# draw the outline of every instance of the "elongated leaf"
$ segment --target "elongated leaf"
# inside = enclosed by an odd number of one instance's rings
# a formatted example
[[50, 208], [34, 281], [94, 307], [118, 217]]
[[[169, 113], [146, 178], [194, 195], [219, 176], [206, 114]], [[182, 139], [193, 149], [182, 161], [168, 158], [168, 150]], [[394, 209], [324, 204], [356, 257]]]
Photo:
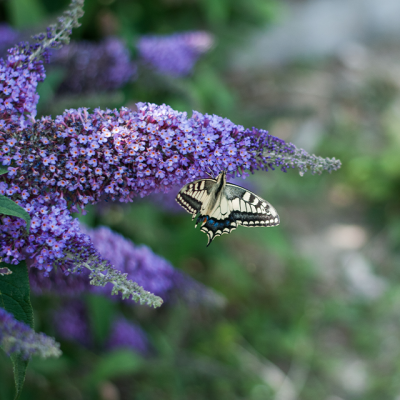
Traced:
[[31, 220], [29, 215], [24, 209], [14, 202], [5, 196], [4, 195], [0, 195], [0, 214], [1, 214], [18, 217], [21, 218], [26, 221], [27, 225], [27, 230], [29, 234], [29, 232], [30, 224]]
[[8, 167], [0, 165], [0, 175], [2, 175], [6, 173], [8, 173]]
[[131, 374], [136, 372], [142, 368], [143, 362], [139, 355], [128, 349], [122, 349], [113, 351], [105, 355], [103, 355], [90, 375], [87, 377], [86, 382], [91, 386], [95, 385], [102, 381], [113, 378]]
[[[4, 263], [0, 263], [0, 267], [7, 268], [13, 272], [11, 274], [0, 277], [0, 306], [14, 315], [15, 319], [23, 322], [33, 328], [33, 312], [30, 300], [30, 290], [27, 266], [25, 262], [22, 262], [17, 265], [12, 265]], [[13, 366], [16, 391], [15, 400], [19, 397], [24, 383], [26, 371], [29, 359], [24, 359], [18, 354], [12, 354], [11, 359]]]
[[113, 319], [115, 315], [115, 303], [106, 297], [97, 295], [90, 294], [85, 297], [87, 308], [88, 308], [90, 324], [92, 333], [98, 346], [102, 346], [109, 334]]

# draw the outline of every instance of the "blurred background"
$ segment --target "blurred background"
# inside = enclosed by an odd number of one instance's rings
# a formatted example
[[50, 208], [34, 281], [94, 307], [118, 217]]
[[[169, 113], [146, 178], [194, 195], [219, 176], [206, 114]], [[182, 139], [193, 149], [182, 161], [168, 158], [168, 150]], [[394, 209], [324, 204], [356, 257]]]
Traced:
[[[53, 295], [33, 296], [36, 330], [57, 337], [64, 355], [58, 359], [32, 359], [21, 399], [90, 399], [113, 400], [137, 399], [356, 400], [400, 400], [400, 199], [400, 3], [396, 0], [132, 0], [86, 0], [82, 27], [73, 31], [74, 46], [85, 45], [84, 56], [56, 53], [45, 82], [40, 84], [38, 115], [56, 115], [66, 108], [134, 106], [135, 101], [165, 103], [178, 110], [207, 112], [231, 119], [234, 123], [263, 129], [314, 154], [342, 159], [342, 169], [330, 175], [300, 177], [296, 171], [259, 173], [237, 183], [252, 190], [269, 201], [281, 215], [281, 226], [271, 229], [241, 229], [217, 239], [206, 249], [206, 235], [193, 227], [190, 216], [172, 204], [179, 187], [169, 195], [155, 195], [127, 205], [109, 203], [89, 208], [87, 215], [78, 217], [90, 227], [105, 225], [137, 244], [145, 244], [180, 270], [220, 294], [220, 302], [188, 304], [178, 298], [156, 309], [88, 294], [79, 299], [90, 314], [89, 334], [95, 338], [91, 344], [73, 337], [65, 338], [54, 323], [60, 306], [70, 301]], [[164, 35], [196, 30], [211, 33], [213, 40], [188, 74], [163, 73], [140, 60], [139, 40], [146, 35]], [[0, 1], [0, 21], [13, 30], [2, 34], [5, 49], [25, 37], [43, 31], [67, 6], [69, 1], [35, 0]], [[141, 326], [148, 351], [105, 349], [103, 333], [116, 313]], [[113, 66], [126, 67], [126, 79], [111, 83], [105, 78], [97, 78], [91, 86], [87, 78], [109, 66], [101, 57], [100, 47], [110, 38], [119, 40]], [[11, 398], [13, 390], [11, 362], [0, 353], [0, 399]], [[86, 74], [86, 85], [72, 81], [67, 72], [75, 67], [82, 72], [95, 53], [106, 66]]]

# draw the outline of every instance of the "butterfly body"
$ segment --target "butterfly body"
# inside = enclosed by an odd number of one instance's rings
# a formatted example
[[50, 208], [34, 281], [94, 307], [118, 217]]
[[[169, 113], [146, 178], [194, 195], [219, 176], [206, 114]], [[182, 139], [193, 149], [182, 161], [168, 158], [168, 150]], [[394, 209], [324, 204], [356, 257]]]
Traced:
[[248, 227], [267, 226], [275, 226], [279, 225], [279, 217], [272, 205], [253, 193], [239, 186], [232, 184], [226, 182], [226, 172], [222, 171], [216, 179], [203, 179], [186, 184], [178, 193], [176, 200], [185, 210], [192, 214], [192, 220], [198, 215], [195, 227], [201, 222], [201, 230], [208, 235], [208, 246], [214, 238], [223, 234], [228, 234], [240, 225]]

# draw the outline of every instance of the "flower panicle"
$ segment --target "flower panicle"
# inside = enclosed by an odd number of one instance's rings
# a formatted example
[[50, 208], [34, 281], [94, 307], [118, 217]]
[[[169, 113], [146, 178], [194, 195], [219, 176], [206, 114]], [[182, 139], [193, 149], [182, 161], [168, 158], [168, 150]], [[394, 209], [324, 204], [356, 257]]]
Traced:
[[105, 346], [110, 350], [122, 349], [130, 349], [144, 356], [148, 354], [150, 349], [150, 342], [144, 330], [139, 325], [132, 322], [121, 316], [119, 316], [114, 320], [110, 335]]
[[205, 31], [190, 31], [186, 32], [176, 33], [169, 35], [150, 35], [141, 37], [137, 43], [140, 61], [150, 66], [161, 74], [176, 77], [186, 76], [192, 72], [194, 66], [202, 54], [210, 50], [214, 43], [214, 39], [213, 35]]
[[[98, 294], [110, 295], [110, 285], [102, 286], [90, 286], [89, 281], [90, 270], [97, 270], [103, 261], [107, 259], [112, 267], [120, 272], [123, 278], [132, 280], [149, 292], [161, 297], [166, 301], [180, 299], [190, 304], [205, 304], [218, 307], [224, 301], [222, 297], [184, 273], [175, 269], [168, 261], [152, 252], [147, 246], [142, 245], [138, 246], [122, 236], [105, 227], [98, 227], [92, 230], [81, 225], [81, 230], [89, 236], [92, 244], [99, 254], [96, 259], [94, 251], [92, 257], [96, 261], [91, 263], [91, 269], [86, 269], [84, 264], [79, 264], [82, 268], [81, 273], [69, 273], [67, 277], [59, 267], [57, 271], [51, 271], [47, 277], [35, 268], [30, 269], [30, 282], [32, 291], [37, 294], [50, 293], [57, 293], [65, 297], [73, 298], [86, 291]], [[79, 258], [75, 255], [75, 259]]]
[[[123, 299], [133, 298], [131, 299], [142, 304], [146, 304], [155, 308], [160, 307], [164, 301], [161, 298], [147, 291], [135, 282], [132, 281], [127, 278], [128, 274], [115, 269], [107, 262], [105, 261], [101, 263], [97, 263], [96, 267], [94, 267], [90, 264], [83, 261], [81, 265], [91, 271], [89, 277], [91, 285], [103, 287], [108, 283], [112, 283], [113, 287], [111, 294], [116, 295], [121, 294]], [[81, 267], [75, 267], [75, 269], [71, 272], [75, 272], [79, 271]]]
[[86, 93], [116, 90], [128, 82], [136, 78], [136, 72], [137, 68], [135, 63], [131, 61], [129, 51], [121, 39], [110, 37], [98, 43], [84, 42], [73, 42], [52, 54], [51, 60], [51, 64], [56, 66], [58, 65], [66, 68], [66, 73], [64, 78], [57, 90], [58, 94], [73, 93]]
[[264, 153], [265, 158], [274, 163], [281, 162], [284, 166], [284, 168], [297, 168], [299, 171], [299, 173], [302, 177], [308, 170], [313, 174], [321, 174], [324, 170], [330, 173], [337, 170], [341, 167], [341, 161], [335, 158], [326, 158], [307, 153], [304, 149], [298, 148], [294, 146], [294, 152], [289, 156], [284, 156], [272, 154]]
[[83, 10], [84, 0], [72, 0], [67, 11], [65, 11], [61, 17], [59, 17], [57, 22], [47, 27], [46, 33], [42, 33], [34, 36], [36, 42], [33, 46], [33, 49], [30, 55], [30, 60], [32, 61], [42, 59], [48, 62], [49, 52], [50, 49], [57, 49], [69, 43], [72, 29], [80, 26], [79, 19], [84, 14]]
[[27, 239], [23, 223], [12, 217], [1, 217], [3, 225], [0, 235], [0, 256], [7, 258], [5, 262], [14, 262], [9, 258], [15, 258], [16, 262], [25, 258], [27, 253], [34, 259], [37, 266], [49, 271], [54, 264], [65, 261], [64, 249], [76, 246], [75, 251], [78, 256], [86, 243], [69, 213], [104, 199], [128, 202], [138, 195], [142, 197], [155, 192], [167, 192], [172, 188], [202, 177], [211, 170], [215, 176], [224, 169], [232, 176], [246, 176], [246, 171], [267, 170], [277, 167], [284, 171], [297, 167], [302, 174], [308, 169], [315, 173], [324, 170], [332, 171], [340, 167], [340, 162], [311, 155], [261, 129], [247, 129], [219, 116], [193, 112], [192, 118], [165, 105], [138, 103], [136, 112], [126, 108], [111, 110], [95, 109], [92, 114], [85, 108], [65, 110], [64, 114], [55, 118], [43, 117], [22, 131], [11, 123], [3, 123], [0, 148], [0, 162], [8, 168], [8, 173], [1, 176], [0, 193], [14, 200], [30, 214], [32, 222], [30, 234]]
[[17, 353], [21, 354], [23, 358], [27, 359], [32, 355], [37, 355], [44, 358], [51, 357], [58, 357], [61, 355], [60, 346], [53, 338], [49, 337], [42, 333], [37, 333], [27, 325], [24, 323], [16, 320], [12, 314], [0, 307], [0, 345], [7, 354]]
[[[57, 333], [61, 338], [78, 343], [87, 348], [93, 348], [96, 341], [93, 336], [90, 327], [90, 322], [89, 312], [85, 303], [80, 300], [74, 299], [72, 300], [64, 301], [58, 309], [53, 313], [53, 323]], [[150, 342], [145, 331], [137, 324], [119, 315], [118, 314], [111, 322], [108, 338], [102, 344], [106, 350], [127, 349], [132, 350], [143, 356], [148, 355], [151, 348]]]
[[72, 0], [69, 10], [64, 13], [57, 23], [48, 27], [47, 32], [36, 36], [36, 43], [30, 45], [28, 42], [22, 42], [8, 50], [8, 55], [5, 60], [0, 59], [0, 85], [1, 89], [0, 96], [0, 130], [5, 125], [12, 126], [19, 131], [27, 128], [36, 115], [36, 107], [39, 97], [36, 90], [38, 83], [44, 80], [46, 75], [44, 70], [43, 61], [49, 61], [49, 52], [51, 48], [57, 48], [68, 42], [72, 27], [78, 26], [78, 19], [83, 13], [83, 0]]

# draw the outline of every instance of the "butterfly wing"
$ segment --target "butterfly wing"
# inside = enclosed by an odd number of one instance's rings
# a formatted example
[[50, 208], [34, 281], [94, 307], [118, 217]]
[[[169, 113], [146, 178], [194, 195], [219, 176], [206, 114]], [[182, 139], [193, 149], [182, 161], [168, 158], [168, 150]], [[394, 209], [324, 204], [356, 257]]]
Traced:
[[239, 186], [227, 183], [224, 191], [221, 195], [219, 204], [209, 216], [199, 216], [197, 222], [202, 220], [203, 224], [201, 230], [208, 235], [208, 242], [207, 247], [211, 243], [214, 238], [223, 234], [228, 234], [241, 225], [248, 227], [267, 226], [278, 226], [280, 221], [278, 213], [270, 203], [246, 189]]
[[279, 225], [280, 221], [278, 213], [270, 203], [248, 190], [236, 185], [231, 184], [227, 184], [225, 190], [227, 199], [230, 201], [231, 209], [231, 215], [238, 224], [248, 227], [267, 226], [275, 226]]
[[208, 198], [212, 189], [216, 182], [215, 180], [211, 179], [202, 179], [186, 184], [179, 192], [175, 200], [188, 212], [193, 215], [192, 220], [199, 213], [201, 208], [203, 204]]

